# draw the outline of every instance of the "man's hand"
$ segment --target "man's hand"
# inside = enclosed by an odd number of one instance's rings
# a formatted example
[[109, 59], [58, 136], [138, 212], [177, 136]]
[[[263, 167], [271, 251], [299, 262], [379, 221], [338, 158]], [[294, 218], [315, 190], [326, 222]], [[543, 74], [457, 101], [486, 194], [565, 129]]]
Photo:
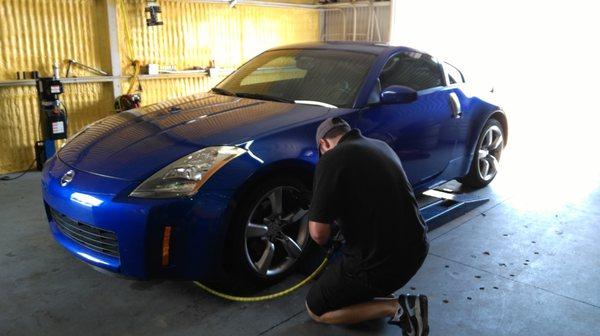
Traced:
[[329, 240], [331, 233], [331, 228], [330, 224], [322, 223], [313, 221], [309, 221], [309, 232], [311, 237], [317, 244], [322, 245], [326, 245]]

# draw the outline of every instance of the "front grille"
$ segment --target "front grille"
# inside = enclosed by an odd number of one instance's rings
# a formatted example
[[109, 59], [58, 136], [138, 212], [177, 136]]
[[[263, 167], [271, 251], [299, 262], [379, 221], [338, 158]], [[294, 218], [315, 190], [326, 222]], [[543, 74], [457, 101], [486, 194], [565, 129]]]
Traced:
[[50, 210], [51, 215], [60, 231], [65, 235], [82, 245], [92, 250], [115, 257], [119, 257], [118, 242], [114, 232], [94, 227], [74, 220], [60, 213], [53, 209]]

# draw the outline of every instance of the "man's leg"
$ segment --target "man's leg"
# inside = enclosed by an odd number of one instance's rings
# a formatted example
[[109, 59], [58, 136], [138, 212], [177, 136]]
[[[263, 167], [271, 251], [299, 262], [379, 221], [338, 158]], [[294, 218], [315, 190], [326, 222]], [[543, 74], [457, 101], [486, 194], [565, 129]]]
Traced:
[[352, 324], [388, 316], [391, 317], [389, 324], [396, 325], [402, 329], [402, 335], [423, 336], [429, 335], [428, 314], [428, 308], [427, 297], [423, 295], [400, 295], [399, 299], [379, 299], [352, 305], [335, 310], [326, 312], [319, 316], [313, 313], [307, 303], [305, 303], [309, 316], [317, 322], [328, 324]]
[[394, 316], [398, 310], [399, 304], [397, 298], [392, 298], [388, 299], [379, 299], [348, 306], [334, 311], [330, 311], [325, 313], [320, 316], [315, 315], [306, 304], [307, 311], [310, 317], [317, 322], [329, 324], [350, 324], [386, 317], [394, 317]]

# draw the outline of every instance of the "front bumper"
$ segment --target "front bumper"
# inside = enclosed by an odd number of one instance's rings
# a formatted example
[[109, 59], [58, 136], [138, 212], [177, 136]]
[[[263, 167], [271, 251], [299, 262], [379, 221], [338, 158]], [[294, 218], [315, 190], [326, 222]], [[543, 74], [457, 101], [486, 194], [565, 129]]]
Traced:
[[[127, 196], [139, 183], [100, 176], [80, 171], [66, 165], [55, 156], [45, 166], [42, 176], [42, 192], [51, 231], [58, 243], [79, 259], [91, 265], [120, 275], [142, 279], [157, 278], [208, 279], [219, 273], [224, 240], [226, 215], [231, 195], [227, 192], [205, 191], [191, 198], [160, 200], [131, 198]], [[163, 235], [167, 226], [171, 227], [167, 264], [163, 266]], [[62, 187], [59, 180], [69, 170], [76, 172], [72, 182]]]

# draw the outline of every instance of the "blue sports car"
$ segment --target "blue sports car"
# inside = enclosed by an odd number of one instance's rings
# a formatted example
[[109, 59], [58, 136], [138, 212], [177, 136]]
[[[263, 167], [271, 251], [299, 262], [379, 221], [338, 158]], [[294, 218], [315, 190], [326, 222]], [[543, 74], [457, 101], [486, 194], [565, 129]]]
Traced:
[[470, 86], [457, 68], [414, 49], [373, 44], [339, 42], [299, 44], [269, 50], [248, 61], [209, 92], [171, 100], [113, 115], [91, 124], [72, 137], [62, 149], [46, 163], [42, 177], [43, 198], [52, 234], [61, 245], [78, 258], [99, 269], [139, 279], [162, 278], [214, 280], [220, 278], [235, 278], [259, 285], [279, 280], [303, 262], [311, 244], [306, 219], [314, 168], [318, 160], [314, 130], [327, 117], [341, 116], [366, 136], [384, 140], [396, 151], [416, 192], [423, 191], [453, 179], [474, 187], [483, 187], [494, 179], [507, 136], [507, 120], [501, 108], [489, 99], [490, 93]]

